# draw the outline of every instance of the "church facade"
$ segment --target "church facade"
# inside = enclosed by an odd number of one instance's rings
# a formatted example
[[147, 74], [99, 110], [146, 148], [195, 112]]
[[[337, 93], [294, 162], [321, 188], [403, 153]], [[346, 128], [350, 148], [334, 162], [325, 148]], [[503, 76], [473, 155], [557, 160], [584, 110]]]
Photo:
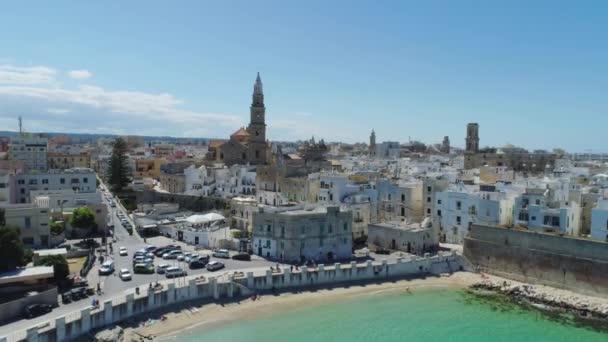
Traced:
[[228, 141], [221, 143], [211, 143], [209, 147], [209, 152], [206, 159], [218, 162], [222, 162], [228, 166], [236, 164], [264, 165], [268, 163], [270, 159], [270, 146], [266, 139], [265, 107], [264, 102], [263, 85], [259, 73], [258, 74], [254, 86], [250, 111], [250, 123], [246, 128], [242, 127], [231, 135]]

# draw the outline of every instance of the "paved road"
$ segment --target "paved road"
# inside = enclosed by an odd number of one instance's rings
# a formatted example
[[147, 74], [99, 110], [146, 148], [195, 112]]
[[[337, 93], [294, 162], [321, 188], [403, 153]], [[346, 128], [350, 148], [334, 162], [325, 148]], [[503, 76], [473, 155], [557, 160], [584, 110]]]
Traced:
[[[123, 281], [118, 276], [118, 271], [122, 268], [126, 268], [132, 271], [132, 259], [134, 252], [148, 245], [162, 246], [174, 243], [181, 244], [183, 252], [194, 251], [194, 247], [161, 236], [147, 239], [146, 243], [134, 230], [133, 235], [129, 235], [126, 229], [122, 227], [120, 220], [117, 215], [121, 213], [126, 215], [120, 206], [114, 208], [109, 207], [110, 221], [114, 226], [114, 235], [117, 241], [113, 245], [114, 254], [108, 257], [115, 259], [115, 273], [106, 277], [97, 274], [101, 263], [97, 262], [87, 277], [90, 286], [95, 288], [99, 281], [103, 293], [99, 296], [93, 296], [102, 303], [106, 300], [116, 297], [125, 292], [133, 292], [136, 287], [148, 287], [151, 282], [162, 281], [166, 279], [164, 275], [152, 274], [133, 274], [132, 281]], [[24, 319], [0, 326], [0, 336], [5, 336], [9, 333], [52, 320], [59, 316], [69, 314], [91, 305], [92, 297], [67, 304], [62, 303], [50, 313], [30, 320]], [[248, 271], [262, 271], [276, 265], [276, 263], [252, 255], [252, 261], [240, 261], [229, 259], [213, 259], [222, 261], [226, 265], [225, 269], [215, 272], [218, 275], [237, 270]], [[190, 270], [184, 263], [173, 260], [164, 260], [160, 258], [154, 258], [155, 265], [163, 263], [175, 264], [187, 270], [188, 276], [212, 273], [204, 269]], [[127, 247], [128, 255], [120, 257], [118, 253], [120, 245]], [[198, 250], [198, 254], [211, 254], [210, 250]], [[175, 283], [182, 280], [174, 279]], [[109, 204], [104, 197], [104, 201]]]

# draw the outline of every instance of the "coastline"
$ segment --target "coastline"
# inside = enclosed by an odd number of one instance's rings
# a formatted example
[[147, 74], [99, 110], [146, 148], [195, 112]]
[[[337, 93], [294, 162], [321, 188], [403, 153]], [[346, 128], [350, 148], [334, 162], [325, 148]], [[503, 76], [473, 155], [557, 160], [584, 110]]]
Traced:
[[239, 301], [199, 304], [192, 303], [181, 307], [176, 311], [165, 314], [166, 320], [160, 320], [161, 315], [150, 319], [153, 324], [125, 329], [125, 341], [145, 341], [145, 337], [163, 341], [174, 340], [179, 335], [190, 333], [201, 326], [216, 327], [230, 324], [238, 321], [258, 319], [275, 315], [300, 308], [334, 303], [347, 300], [361, 296], [382, 295], [412, 291], [418, 291], [438, 289], [465, 289], [482, 280], [479, 274], [467, 272], [458, 272], [450, 275], [432, 276], [392, 281], [388, 282], [345, 285], [338, 287], [330, 287], [304, 291], [292, 292], [283, 292], [276, 294], [263, 294], [259, 300], [254, 301], [249, 298], [243, 298]]

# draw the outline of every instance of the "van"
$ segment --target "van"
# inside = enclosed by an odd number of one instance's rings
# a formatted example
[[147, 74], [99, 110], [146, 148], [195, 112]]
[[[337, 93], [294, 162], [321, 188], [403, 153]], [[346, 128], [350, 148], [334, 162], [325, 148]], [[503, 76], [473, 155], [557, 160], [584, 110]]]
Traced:
[[171, 278], [185, 276], [188, 274], [185, 271], [180, 268], [176, 267], [170, 267], [165, 270], [165, 274], [167, 278]]
[[99, 270], [99, 275], [108, 275], [114, 272], [114, 261], [112, 260], [106, 260], [102, 265]]
[[229, 251], [225, 249], [218, 249], [213, 252], [213, 257], [222, 258], [230, 258], [229, 253]]

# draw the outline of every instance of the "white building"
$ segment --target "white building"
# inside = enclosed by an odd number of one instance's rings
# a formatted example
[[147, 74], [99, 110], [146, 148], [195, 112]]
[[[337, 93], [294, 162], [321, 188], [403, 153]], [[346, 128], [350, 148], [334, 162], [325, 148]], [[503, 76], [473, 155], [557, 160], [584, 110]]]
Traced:
[[286, 207], [259, 207], [257, 212], [254, 212], [254, 225], [252, 241], [254, 252], [258, 255], [276, 260], [299, 262], [307, 260], [316, 260], [317, 262], [350, 259], [352, 255], [352, 213], [348, 210], [335, 206], [300, 206]]
[[441, 241], [457, 244], [463, 244], [464, 239], [472, 224], [495, 225], [509, 225], [511, 222], [513, 203], [515, 194], [504, 191], [499, 191], [493, 186], [481, 186], [478, 191], [474, 186], [468, 187], [461, 185], [452, 187], [447, 190], [435, 193], [435, 214], [439, 219], [439, 232]]
[[550, 232], [555, 232], [575, 236], [579, 236], [580, 226], [581, 208], [577, 202], [567, 200], [567, 194], [565, 200], [562, 195], [557, 196], [560, 192], [555, 192], [550, 188], [530, 188], [523, 194], [516, 198], [513, 211], [513, 220], [515, 224], [525, 227], [531, 230]]
[[253, 212], [257, 211], [257, 200], [253, 197], [235, 197], [231, 199], [231, 216], [232, 220], [231, 224], [231, 228], [236, 229], [247, 231], [252, 231], [253, 223]]
[[19, 160], [24, 162], [26, 171], [34, 170], [41, 171], [45, 171], [48, 169], [47, 164], [47, 151], [48, 139], [43, 137], [26, 134], [24, 134], [16, 138], [12, 138], [9, 147], [9, 159], [14, 160]]
[[52, 246], [49, 222], [50, 214], [49, 208], [40, 208], [33, 204], [12, 204], [2, 206], [6, 225], [17, 226], [20, 230], [20, 237], [24, 245], [33, 248], [48, 248]]
[[597, 207], [592, 209], [591, 228], [591, 237], [595, 239], [608, 240], [608, 199], [604, 199], [599, 201], [598, 202]]
[[60, 171], [53, 170], [45, 173], [28, 173], [13, 175], [10, 176], [10, 199], [11, 203], [31, 203], [30, 192], [41, 190], [45, 191], [54, 190], [72, 190], [75, 192], [96, 192], [96, 174], [92, 169], [84, 168], [77, 168]]

